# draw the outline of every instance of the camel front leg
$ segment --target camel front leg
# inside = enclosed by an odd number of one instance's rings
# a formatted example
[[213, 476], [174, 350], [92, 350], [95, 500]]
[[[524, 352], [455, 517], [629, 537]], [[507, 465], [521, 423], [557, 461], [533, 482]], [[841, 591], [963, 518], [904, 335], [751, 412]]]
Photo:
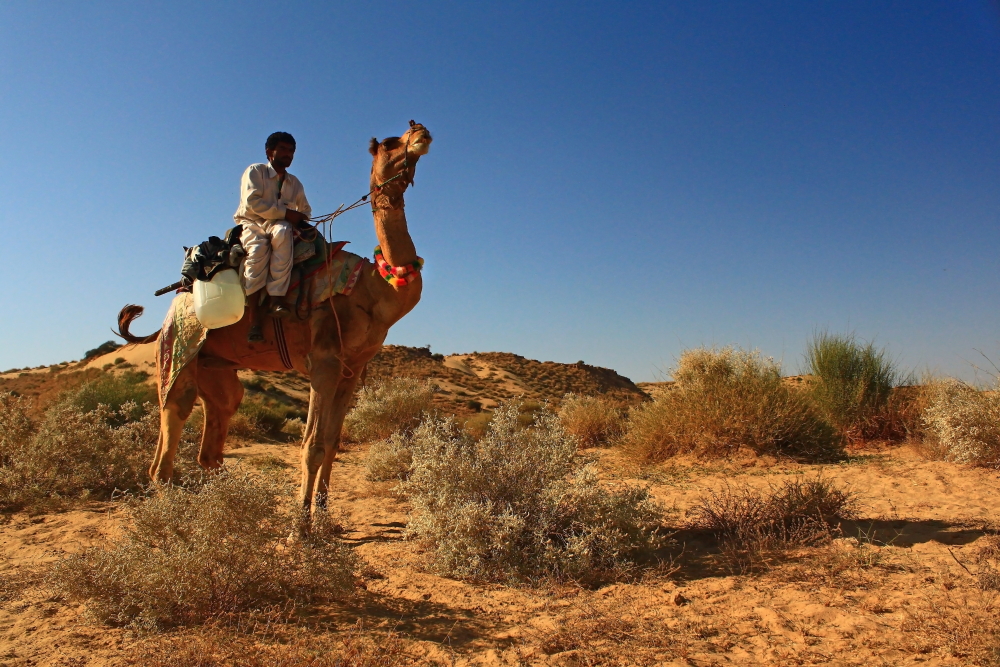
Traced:
[[[307, 532], [310, 521], [316, 478], [327, 457], [327, 443], [333, 442], [333, 431], [336, 400], [338, 387], [342, 380], [341, 373], [343, 366], [337, 359], [327, 361], [315, 362], [310, 372], [311, 380], [309, 408], [302, 446], [300, 501], [302, 513], [300, 532]], [[342, 419], [337, 425], [338, 430]]]
[[152, 464], [149, 470], [150, 477], [155, 481], [167, 483], [172, 479], [174, 460], [182, 433], [184, 424], [192, 412], [198, 394], [197, 387], [197, 365], [192, 363], [181, 371], [167, 397], [161, 402], [159, 440]]
[[324, 439], [324, 457], [319, 473], [318, 487], [315, 502], [317, 508], [326, 509], [329, 492], [329, 482], [332, 470], [332, 465], [340, 448], [343, 423], [350, 406], [356, 388], [359, 382], [359, 373], [355, 373], [349, 378], [343, 379], [337, 389], [336, 395], [331, 410], [329, 436]]

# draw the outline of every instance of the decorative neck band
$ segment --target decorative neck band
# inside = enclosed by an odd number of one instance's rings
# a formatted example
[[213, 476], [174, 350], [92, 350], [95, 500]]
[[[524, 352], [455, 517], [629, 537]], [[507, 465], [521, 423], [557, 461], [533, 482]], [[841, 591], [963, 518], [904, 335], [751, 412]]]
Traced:
[[399, 266], [392, 266], [385, 260], [380, 246], [376, 246], [374, 253], [374, 258], [380, 275], [389, 283], [395, 287], [403, 286], [409, 284], [418, 276], [424, 264], [424, 260], [419, 257], [414, 262]]

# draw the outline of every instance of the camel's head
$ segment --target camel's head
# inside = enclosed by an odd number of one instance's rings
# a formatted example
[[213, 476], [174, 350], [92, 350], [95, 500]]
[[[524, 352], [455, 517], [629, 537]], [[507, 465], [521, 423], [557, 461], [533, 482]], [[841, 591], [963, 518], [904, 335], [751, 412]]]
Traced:
[[371, 176], [371, 186], [374, 191], [381, 185], [380, 193], [390, 199], [392, 208], [397, 208], [397, 201], [401, 201], [404, 190], [413, 182], [416, 164], [420, 157], [428, 153], [432, 138], [428, 130], [422, 125], [411, 120], [409, 130], [400, 137], [390, 137], [379, 142], [374, 136], [370, 142], [369, 150], [373, 157]]

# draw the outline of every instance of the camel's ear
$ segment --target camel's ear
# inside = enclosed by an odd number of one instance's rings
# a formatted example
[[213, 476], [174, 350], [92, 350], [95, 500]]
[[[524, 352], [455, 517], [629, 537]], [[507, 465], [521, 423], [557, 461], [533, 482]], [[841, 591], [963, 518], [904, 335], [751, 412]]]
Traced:
[[371, 137], [369, 145], [369, 151], [372, 156], [376, 156], [378, 151], [379, 144], [380, 142], [375, 137]]
[[409, 126], [412, 127], [417, 124], [415, 122], [413, 119], [410, 119], [409, 122]]

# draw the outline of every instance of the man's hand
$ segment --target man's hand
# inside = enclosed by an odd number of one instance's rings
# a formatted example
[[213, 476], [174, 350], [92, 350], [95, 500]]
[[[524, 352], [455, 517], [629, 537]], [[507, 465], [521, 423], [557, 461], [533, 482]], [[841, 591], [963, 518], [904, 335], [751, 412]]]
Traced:
[[298, 211], [293, 210], [289, 208], [286, 210], [285, 219], [286, 220], [294, 224], [298, 224], [306, 220], [307, 218], [304, 214]]

